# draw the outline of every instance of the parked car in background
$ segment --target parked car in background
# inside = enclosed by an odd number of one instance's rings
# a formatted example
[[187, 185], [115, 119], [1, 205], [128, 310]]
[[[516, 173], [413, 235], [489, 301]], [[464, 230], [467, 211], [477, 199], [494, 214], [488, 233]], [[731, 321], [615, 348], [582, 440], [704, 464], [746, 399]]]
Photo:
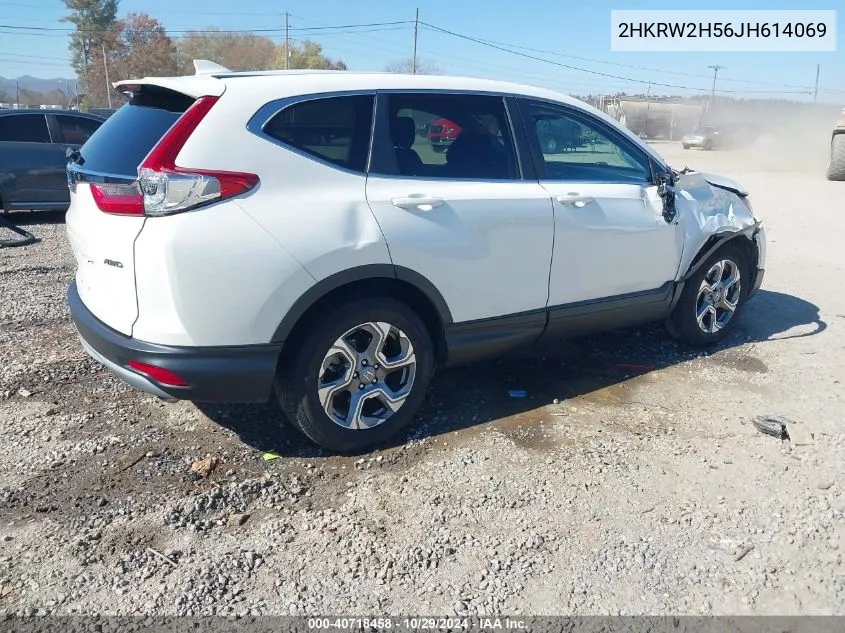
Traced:
[[[765, 234], [742, 186], [715, 175], [671, 169], [655, 151], [616, 122], [570, 97], [545, 89], [473, 78], [319, 71], [291, 75], [234, 73], [221, 69], [195, 76], [125, 80], [116, 86], [132, 98], [98, 130], [67, 168], [72, 201], [65, 225], [78, 268], [67, 298], [84, 350], [131, 385], [162, 398], [226, 402], [264, 402], [275, 396], [289, 420], [313, 441], [330, 450], [360, 451], [386, 440], [414, 421], [436, 368], [495, 358], [516, 347], [654, 321], [665, 322], [670, 334], [696, 347], [717, 343], [736, 327], [745, 303], [760, 288], [765, 268]], [[586, 151], [544, 154], [540, 127], [577, 125], [590, 140]], [[434, 120], [437, 135], [451, 144], [441, 156], [416, 143], [415, 121]]]
[[461, 128], [455, 123], [445, 118], [441, 118], [434, 121], [429, 125], [427, 135], [428, 141], [435, 152], [443, 152], [448, 148], [461, 133]]
[[703, 150], [709, 150], [722, 145], [723, 137], [720, 128], [715, 126], [702, 126], [682, 137], [681, 142], [684, 149], [688, 149], [692, 147], [699, 148]]
[[66, 210], [70, 202], [66, 171], [68, 150], [78, 149], [98, 129], [105, 119], [94, 115], [70, 111], [31, 109], [0, 110], [0, 208], [7, 211], [22, 210]]
[[107, 119], [112, 115], [118, 110], [115, 108], [90, 108], [88, 113]]

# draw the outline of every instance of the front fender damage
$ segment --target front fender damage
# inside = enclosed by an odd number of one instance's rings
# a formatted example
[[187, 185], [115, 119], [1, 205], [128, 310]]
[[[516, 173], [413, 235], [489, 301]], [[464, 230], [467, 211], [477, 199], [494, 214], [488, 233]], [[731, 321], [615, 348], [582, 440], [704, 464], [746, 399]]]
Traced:
[[755, 217], [748, 199], [748, 191], [737, 183], [717, 175], [690, 171], [679, 173], [674, 186], [677, 211], [676, 221], [684, 233], [684, 246], [677, 274], [679, 280], [688, 277], [694, 270], [694, 264], [707, 256], [726, 240], [732, 238], [753, 240], [757, 245], [757, 262], [751, 262], [758, 270], [765, 267], [764, 233], [761, 224]]

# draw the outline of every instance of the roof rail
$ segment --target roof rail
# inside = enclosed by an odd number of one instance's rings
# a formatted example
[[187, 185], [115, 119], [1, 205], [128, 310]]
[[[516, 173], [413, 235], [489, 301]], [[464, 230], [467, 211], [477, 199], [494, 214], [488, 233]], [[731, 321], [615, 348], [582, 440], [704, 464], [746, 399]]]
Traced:
[[193, 61], [195, 71], [195, 75], [211, 75], [219, 73], [228, 73], [233, 71], [223, 66], [208, 60], [197, 59]]

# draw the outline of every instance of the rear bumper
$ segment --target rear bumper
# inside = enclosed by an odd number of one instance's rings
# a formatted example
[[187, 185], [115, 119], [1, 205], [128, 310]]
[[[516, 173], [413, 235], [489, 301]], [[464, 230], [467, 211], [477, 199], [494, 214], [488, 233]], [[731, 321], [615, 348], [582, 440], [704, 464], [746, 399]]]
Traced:
[[[68, 289], [68, 305], [83, 347], [89, 355], [132, 386], [163, 399], [185, 399], [202, 402], [266, 402], [271, 395], [281, 344], [254, 345], [237, 347], [180, 347], [160, 345], [137, 340], [113, 330], [96, 318], [82, 302], [74, 281]], [[169, 370], [182, 378], [188, 386], [174, 386], [161, 384], [130, 368], [128, 364], [132, 360]]]

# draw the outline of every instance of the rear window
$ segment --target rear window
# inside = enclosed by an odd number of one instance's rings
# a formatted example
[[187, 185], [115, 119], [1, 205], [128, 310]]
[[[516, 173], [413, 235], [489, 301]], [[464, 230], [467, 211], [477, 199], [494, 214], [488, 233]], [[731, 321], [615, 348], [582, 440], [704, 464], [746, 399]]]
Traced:
[[45, 116], [40, 114], [13, 114], [0, 117], [0, 141], [50, 143], [50, 137]]
[[135, 177], [139, 165], [159, 140], [193, 102], [193, 99], [174, 93], [149, 95], [143, 94], [135, 96], [104, 122], [82, 147], [80, 151], [85, 171], [108, 174]]

